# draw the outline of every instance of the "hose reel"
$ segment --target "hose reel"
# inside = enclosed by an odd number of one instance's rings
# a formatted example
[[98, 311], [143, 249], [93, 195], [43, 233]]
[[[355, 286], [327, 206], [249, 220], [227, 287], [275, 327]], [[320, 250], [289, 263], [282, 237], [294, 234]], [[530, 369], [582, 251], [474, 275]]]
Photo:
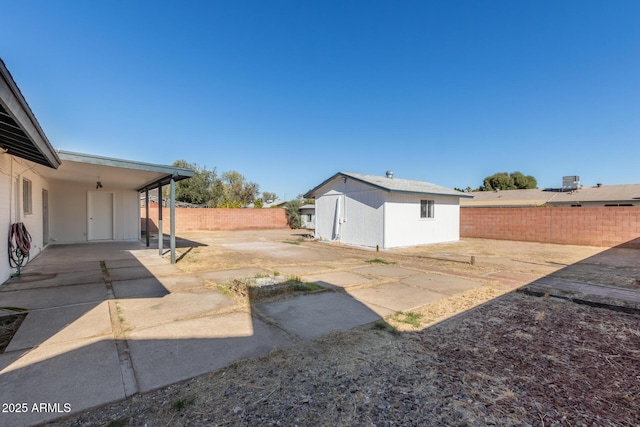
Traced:
[[23, 222], [15, 223], [10, 226], [8, 246], [9, 256], [9, 266], [17, 269], [16, 273], [11, 277], [15, 277], [20, 275], [22, 267], [26, 264], [29, 258], [32, 239]]

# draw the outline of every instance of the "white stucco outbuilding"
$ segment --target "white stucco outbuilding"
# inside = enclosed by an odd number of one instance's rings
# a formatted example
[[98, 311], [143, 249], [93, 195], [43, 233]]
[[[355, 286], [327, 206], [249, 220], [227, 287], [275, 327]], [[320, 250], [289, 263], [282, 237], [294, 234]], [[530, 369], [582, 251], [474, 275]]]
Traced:
[[[29, 255], [31, 260], [50, 244], [107, 241], [139, 240], [141, 235], [139, 194], [157, 190], [166, 185], [174, 186], [175, 182], [193, 176], [193, 170], [175, 167], [54, 150], [4, 63], [0, 59], [0, 285], [14, 273], [8, 257], [10, 232], [14, 224], [23, 224], [31, 238]], [[175, 234], [171, 231], [171, 246], [172, 262], [175, 258]]]
[[365, 247], [378, 247], [383, 249], [412, 246], [459, 240], [460, 218], [460, 198], [473, 197], [464, 193], [428, 182], [394, 178], [392, 173], [388, 171], [387, 176], [379, 176], [342, 172], [338, 172], [305, 194], [305, 198], [315, 198], [315, 234], [317, 238]]

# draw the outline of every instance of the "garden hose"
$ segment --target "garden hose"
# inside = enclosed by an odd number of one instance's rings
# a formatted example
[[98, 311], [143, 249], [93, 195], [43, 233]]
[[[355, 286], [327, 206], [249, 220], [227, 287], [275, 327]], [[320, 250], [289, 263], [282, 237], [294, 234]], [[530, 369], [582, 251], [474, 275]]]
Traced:
[[18, 269], [14, 275], [15, 276], [19, 276], [23, 265], [29, 260], [30, 248], [32, 239], [24, 224], [25, 223], [13, 223], [10, 228], [8, 247], [9, 253], [9, 261], [10, 267]]

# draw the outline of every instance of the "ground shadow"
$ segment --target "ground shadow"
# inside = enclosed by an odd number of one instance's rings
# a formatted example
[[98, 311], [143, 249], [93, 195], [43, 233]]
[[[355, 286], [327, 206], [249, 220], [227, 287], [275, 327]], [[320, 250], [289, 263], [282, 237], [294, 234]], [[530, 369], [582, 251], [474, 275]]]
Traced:
[[640, 313], [640, 237], [605, 250], [597, 254], [562, 268], [542, 278], [527, 284], [518, 290], [522, 292], [538, 296], [553, 296], [573, 301], [577, 303], [606, 308], [636, 314]]
[[[23, 278], [9, 281], [0, 291], [0, 306], [24, 307], [30, 311], [5, 353], [0, 355], [0, 399], [5, 402], [26, 402], [30, 410], [26, 413], [2, 414], [2, 423], [8, 425], [27, 425], [53, 419], [65, 415], [65, 407], [75, 412], [147, 391], [219, 369], [239, 359], [261, 355], [278, 348], [287, 348], [301, 339], [314, 339], [330, 332], [376, 321], [379, 316], [348, 295], [330, 291], [272, 302], [249, 301], [247, 311], [232, 309], [236, 302], [216, 291], [196, 284], [193, 277], [174, 272], [175, 267], [141, 244], [129, 242], [50, 246], [25, 267]], [[33, 412], [31, 406], [43, 402], [57, 405], [54, 412]], [[201, 244], [187, 240], [186, 245]]]

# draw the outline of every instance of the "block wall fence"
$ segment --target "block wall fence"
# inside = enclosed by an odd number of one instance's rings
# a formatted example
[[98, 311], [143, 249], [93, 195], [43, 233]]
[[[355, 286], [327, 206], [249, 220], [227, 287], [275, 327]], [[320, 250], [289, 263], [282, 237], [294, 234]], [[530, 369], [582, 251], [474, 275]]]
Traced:
[[[284, 229], [289, 228], [287, 221], [285, 210], [277, 208], [269, 209], [253, 209], [215, 208], [176, 208], [176, 217], [175, 222], [176, 232], [199, 230], [209, 230], [213, 231], [224, 230], [278, 229]], [[158, 216], [158, 206], [149, 205], [150, 232], [157, 232]], [[163, 208], [163, 232], [169, 232], [170, 208]], [[140, 212], [141, 224], [141, 230], [145, 230], [146, 209], [142, 207]]]
[[542, 207], [538, 208], [460, 208], [460, 237], [512, 240], [549, 243], [611, 247], [621, 245], [640, 248], [640, 207]]

